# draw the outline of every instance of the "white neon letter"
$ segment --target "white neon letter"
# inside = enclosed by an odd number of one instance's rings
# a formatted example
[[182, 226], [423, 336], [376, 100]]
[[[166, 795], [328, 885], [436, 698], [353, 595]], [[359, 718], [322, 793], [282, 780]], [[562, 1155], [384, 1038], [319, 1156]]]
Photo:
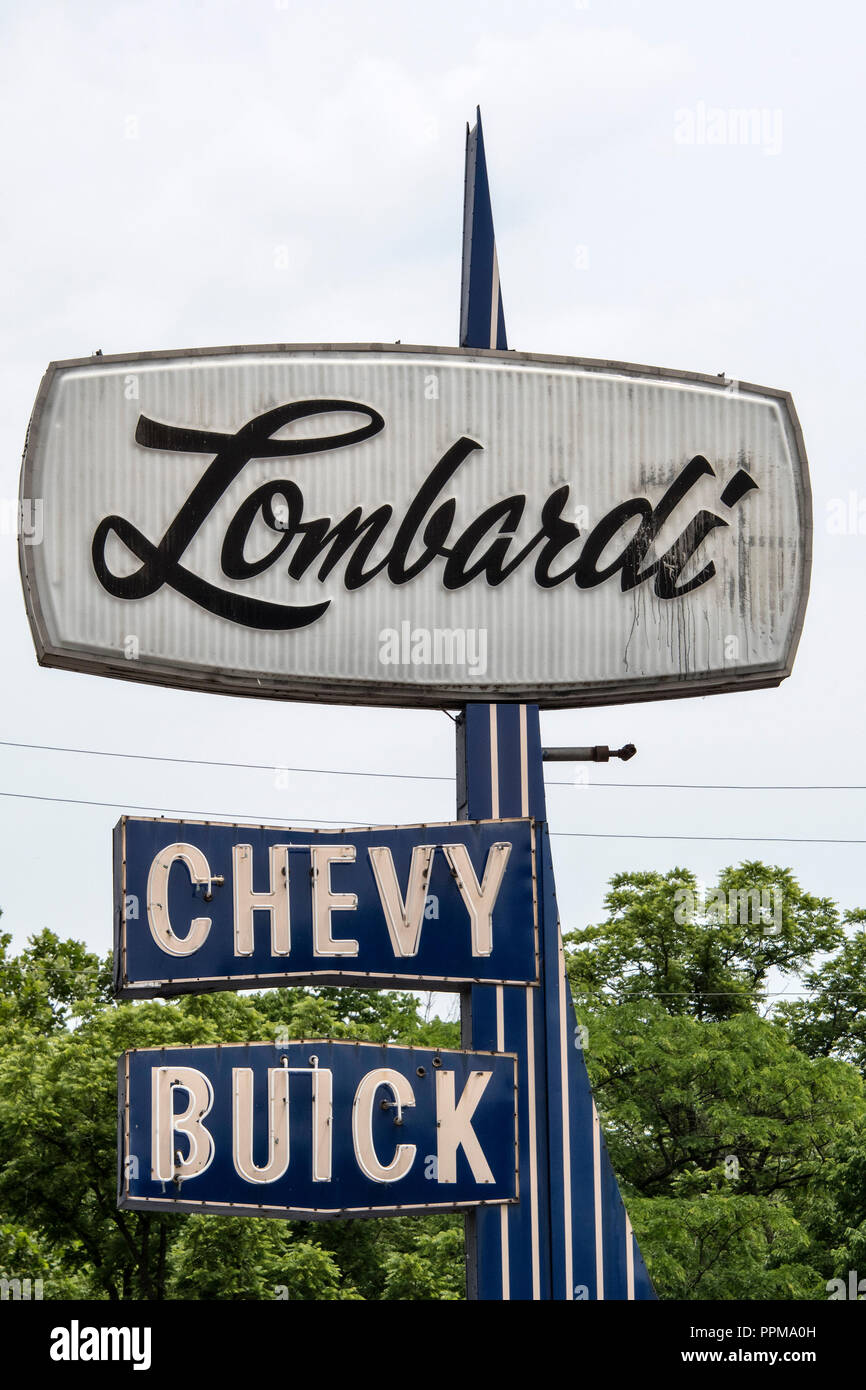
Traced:
[[317, 1067], [313, 1072], [312, 1089], [313, 1106], [312, 1111], [313, 1135], [313, 1182], [329, 1182], [332, 1176], [333, 1092], [333, 1074], [330, 1069]]
[[356, 848], [352, 845], [316, 845], [311, 847], [312, 879], [313, 948], [315, 956], [359, 955], [359, 943], [352, 939], [334, 939], [331, 934], [331, 912], [335, 910], [355, 910], [357, 906], [357, 895], [353, 893], [334, 893], [331, 888], [330, 871], [332, 862], [355, 862]]
[[248, 956], [254, 953], [254, 910], [265, 910], [269, 912], [271, 925], [271, 954], [276, 955], [290, 955], [289, 878], [289, 851], [285, 845], [271, 845], [269, 853], [270, 877], [270, 891], [255, 893], [252, 882], [253, 854], [251, 845], [238, 844], [233, 847], [234, 921], [234, 952], [236, 956]]
[[[153, 1179], [164, 1182], [172, 1181], [176, 1177], [187, 1180], [200, 1174], [208, 1168], [214, 1156], [214, 1139], [202, 1122], [213, 1106], [213, 1090], [208, 1077], [194, 1068], [169, 1065], [152, 1069], [152, 1143], [151, 1174]], [[187, 1159], [178, 1160], [174, 1145], [174, 1133], [183, 1133], [190, 1139]], [[173, 1098], [175, 1089], [185, 1089], [190, 1097], [186, 1112], [175, 1115]]]
[[390, 1068], [380, 1068], [368, 1073], [359, 1084], [354, 1101], [352, 1123], [355, 1154], [359, 1165], [363, 1172], [374, 1181], [387, 1183], [400, 1180], [407, 1174], [415, 1159], [416, 1145], [398, 1144], [392, 1161], [385, 1166], [380, 1162], [374, 1148], [372, 1134], [372, 1116], [377, 1089], [384, 1084], [391, 1088], [394, 1100], [394, 1108], [415, 1106], [414, 1092], [408, 1080], [400, 1073]]
[[263, 1166], [256, 1165], [253, 1156], [253, 1072], [251, 1068], [233, 1068], [233, 1104], [234, 1112], [233, 1161], [235, 1169], [242, 1178], [251, 1183], [271, 1183], [282, 1177], [288, 1168], [290, 1158], [288, 1071], [284, 1068], [268, 1068], [269, 1105], [268, 1110], [268, 1160]]
[[471, 1123], [472, 1117], [490, 1080], [491, 1072], [472, 1071], [459, 1101], [455, 1107], [455, 1075], [454, 1071], [438, 1070], [436, 1075], [437, 1149], [437, 1182], [455, 1183], [457, 1179], [456, 1155], [459, 1147], [463, 1146], [474, 1180], [479, 1183], [489, 1183], [495, 1180]]
[[427, 892], [435, 845], [420, 845], [413, 848], [405, 903], [399, 887], [391, 850], [387, 847], [372, 847], [368, 850], [395, 957], [409, 957], [417, 954], [426, 904]]
[[168, 913], [168, 886], [171, 867], [177, 861], [184, 862], [193, 885], [210, 885], [213, 880], [208, 861], [201, 850], [190, 844], [176, 843], [166, 847], [158, 853], [149, 870], [147, 888], [147, 915], [151, 934], [162, 950], [171, 955], [179, 957], [192, 954], [205, 942], [211, 926], [211, 917], [199, 917], [192, 919], [187, 937], [178, 937], [173, 930]]
[[489, 956], [493, 949], [492, 926], [492, 915], [512, 846], [506, 842], [497, 842], [491, 847], [484, 870], [482, 882], [479, 886], [466, 845], [460, 844], [445, 844], [443, 849], [454, 874], [461, 895], [469, 911], [471, 924], [472, 956]]

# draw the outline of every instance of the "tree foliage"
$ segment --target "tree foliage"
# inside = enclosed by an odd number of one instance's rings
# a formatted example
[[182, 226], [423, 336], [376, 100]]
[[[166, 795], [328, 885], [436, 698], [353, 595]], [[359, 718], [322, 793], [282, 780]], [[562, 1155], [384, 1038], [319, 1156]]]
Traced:
[[[866, 1033], [857, 1014], [857, 1000], [866, 998], [866, 933], [854, 929], [862, 914], [841, 915], [835, 902], [806, 894], [788, 869], [749, 862], [723, 870], [715, 887], [704, 894], [689, 870], [618, 874], [612, 879], [604, 922], [565, 937], [574, 1002], [587, 1035], [585, 1054], [612, 1159], [644, 1255], [661, 1297], [686, 1299], [826, 1297], [826, 1281], [866, 1246], [865, 1152], [859, 1168], [850, 1139], [866, 1128]], [[772, 1008], [773, 990], [801, 975], [812, 996]], [[772, 913], [757, 912], [762, 894]]]
[[[845, 940], [836, 903], [805, 894], [789, 870], [752, 861], [724, 869], [712, 891], [702, 892], [693, 873], [680, 867], [670, 871], [615, 874], [605, 901], [609, 913], [604, 923], [571, 933], [566, 940], [571, 949], [570, 976], [576, 998], [622, 1002], [630, 998], [657, 998], [670, 1014], [687, 1014], [702, 1019], [718, 1019], [753, 1010], [771, 972], [797, 973], [818, 953], [833, 950]], [[760, 921], [761, 901], [769, 906], [774, 915]]]

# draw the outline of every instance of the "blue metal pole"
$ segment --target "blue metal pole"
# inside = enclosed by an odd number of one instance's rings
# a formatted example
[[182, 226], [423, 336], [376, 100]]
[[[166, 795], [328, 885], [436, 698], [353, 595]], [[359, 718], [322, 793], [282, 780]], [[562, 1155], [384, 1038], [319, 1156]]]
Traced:
[[[655, 1296], [612, 1171], [593, 1100], [565, 969], [546, 816], [539, 711], [535, 704], [469, 704], [459, 719], [457, 756], [458, 818], [530, 816], [538, 823], [539, 986], [474, 986], [462, 1002], [463, 1046], [516, 1052], [518, 1056], [519, 1204], [479, 1211], [467, 1220], [467, 1284], [469, 1296], [480, 1299], [651, 1299]], [[461, 320], [461, 346], [505, 350], [507, 345], [480, 112], [474, 130], [467, 129]]]

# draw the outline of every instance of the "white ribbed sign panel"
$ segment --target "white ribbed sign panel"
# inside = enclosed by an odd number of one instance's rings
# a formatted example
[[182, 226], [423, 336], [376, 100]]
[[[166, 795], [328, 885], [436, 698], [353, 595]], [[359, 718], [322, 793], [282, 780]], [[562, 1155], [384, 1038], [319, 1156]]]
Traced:
[[40, 518], [21, 538], [20, 554], [30, 619], [41, 663], [127, 678], [252, 696], [432, 706], [493, 699], [524, 699], [551, 706], [620, 702], [778, 684], [790, 672], [808, 591], [811, 523], [807, 469], [796, 415], [787, 394], [734, 382], [629, 365], [457, 349], [317, 346], [242, 348], [95, 358], [51, 365], [39, 390], [22, 471], [22, 515]]

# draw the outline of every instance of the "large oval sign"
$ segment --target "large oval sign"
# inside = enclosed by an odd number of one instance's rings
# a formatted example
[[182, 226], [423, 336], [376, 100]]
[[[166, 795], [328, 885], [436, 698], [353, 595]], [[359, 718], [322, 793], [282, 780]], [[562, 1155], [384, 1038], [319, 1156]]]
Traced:
[[797, 419], [789, 395], [742, 383], [627, 365], [499, 352], [379, 346], [242, 348], [105, 357], [52, 364], [43, 380], [31, 422], [22, 475], [20, 555], [28, 609], [40, 663], [95, 673], [239, 695], [435, 707], [475, 700], [526, 700], [549, 706], [611, 703], [775, 685], [790, 673], [807, 597], [812, 535], [807, 468]]

